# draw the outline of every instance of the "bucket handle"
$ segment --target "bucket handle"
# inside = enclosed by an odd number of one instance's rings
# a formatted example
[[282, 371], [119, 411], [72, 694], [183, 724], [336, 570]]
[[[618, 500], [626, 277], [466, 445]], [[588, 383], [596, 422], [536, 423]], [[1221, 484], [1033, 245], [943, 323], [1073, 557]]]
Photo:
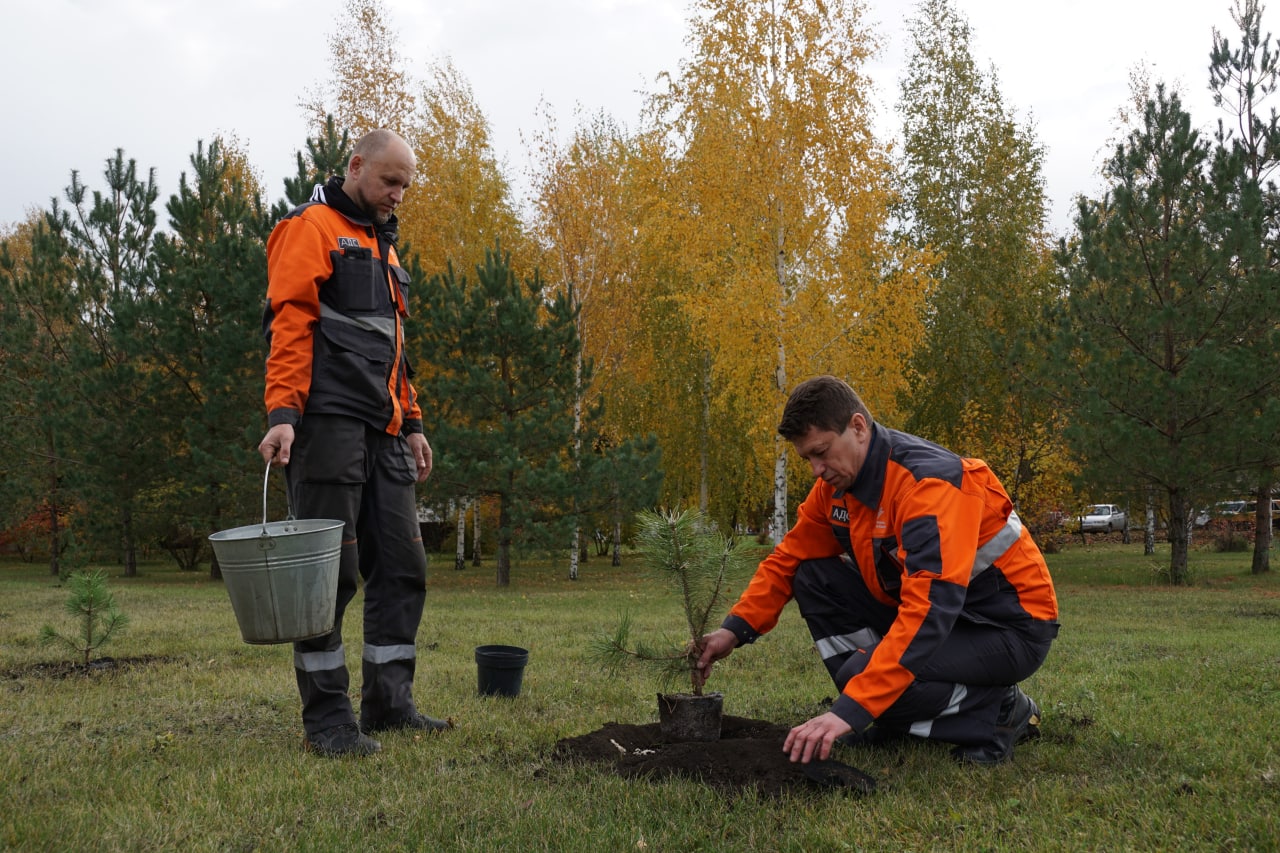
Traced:
[[[262, 519], [262, 536], [267, 539], [270, 535], [267, 529], [267, 512], [269, 479], [271, 468], [271, 461], [268, 459], [264, 476], [263, 495], [262, 504], [263, 508]], [[285, 520], [288, 525], [295, 521], [289, 490], [286, 483], [287, 516]]]

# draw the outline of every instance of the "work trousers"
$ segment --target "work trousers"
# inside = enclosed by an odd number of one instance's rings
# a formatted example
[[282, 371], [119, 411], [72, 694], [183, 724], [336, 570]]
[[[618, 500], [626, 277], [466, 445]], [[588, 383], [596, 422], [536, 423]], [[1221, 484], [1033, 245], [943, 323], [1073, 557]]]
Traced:
[[340, 520], [344, 523], [334, 629], [327, 635], [294, 644], [295, 673], [301, 698], [304, 729], [310, 735], [338, 725], [355, 722], [342, 637], [343, 616], [363, 577], [365, 589], [361, 716], [366, 725], [391, 724], [416, 714], [412, 693], [416, 659], [416, 635], [425, 603], [426, 559], [418, 521], [415, 490], [416, 464], [405, 437], [389, 435], [351, 417], [307, 414], [298, 423], [286, 479], [296, 517]]
[[[876, 727], [965, 746], [989, 742], [1008, 688], [1034, 673], [1045, 660], [1058, 624], [1025, 620], [1025, 624], [1001, 625], [975, 621], [962, 615], [909, 687], [875, 722]], [[875, 599], [849, 558], [836, 557], [802, 562], [793, 580], [793, 596], [838, 691], [867, 666], [874, 650], [897, 616], [897, 609]]]

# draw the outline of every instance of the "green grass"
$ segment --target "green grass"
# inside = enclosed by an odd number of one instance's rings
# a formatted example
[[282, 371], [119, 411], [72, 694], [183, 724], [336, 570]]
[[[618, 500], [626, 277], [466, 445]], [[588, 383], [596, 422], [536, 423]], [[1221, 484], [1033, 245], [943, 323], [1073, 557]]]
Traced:
[[[992, 769], [961, 767], [934, 744], [840, 751], [839, 757], [877, 776], [881, 788], [869, 798], [803, 792], [780, 801], [728, 796], [689, 782], [631, 782], [550, 759], [554, 742], [610, 722], [645, 723], [656, 719], [655, 684], [645, 668], [606, 677], [587, 655], [589, 638], [610, 631], [625, 608], [639, 633], [680, 635], [675, 597], [639, 576], [635, 560], [617, 570], [594, 558], [574, 583], [547, 562], [517, 565], [510, 589], [495, 589], [491, 564], [454, 573], [447, 557], [434, 558], [426, 616], [419, 634], [418, 704], [426, 712], [454, 717], [458, 729], [438, 739], [386, 734], [383, 753], [370, 759], [329, 761], [304, 754], [289, 647], [243, 644], [222, 585], [157, 564], [130, 580], [112, 571], [111, 590], [133, 624], [100, 653], [121, 659], [151, 657], [149, 664], [54, 679], [31, 668], [61, 659], [34, 639], [46, 621], [63, 628], [65, 590], [35, 565], [0, 562], [0, 847], [24, 850], [768, 850], [1268, 850], [1280, 844], [1280, 576], [1250, 577], [1248, 553], [1193, 552], [1192, 586], [1173, 590], [1155, 582], [1168, 551], [1144, 558], [1140, 543], [1075, 545], [1048, 558], [1058, 583], [1064, 628], [1045, 667], [1025, 685], [1045, 710], [1042, 740], [1020, 747], [1013, 763]], [[834, 693], [791, 606], [774, 632], [719, 665], [712, 684], [725, 692], [727, 713], [788, 723], [803, 721]], [[531, 650], [522, 692], [516, 699], [477, 697], [474, 646], [509, 643]], [[347, 649], [358, 682], [359, 618], [348, 619]]]

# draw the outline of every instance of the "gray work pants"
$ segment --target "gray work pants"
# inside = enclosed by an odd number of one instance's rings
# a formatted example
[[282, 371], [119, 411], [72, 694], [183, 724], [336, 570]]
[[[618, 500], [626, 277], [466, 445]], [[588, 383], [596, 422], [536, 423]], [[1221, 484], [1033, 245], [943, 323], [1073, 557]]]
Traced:
[[302, 702], [303, 725], [308, 735], [339, 725], [355, 722], [342, 638], [343, 615], [362, 577], [365, 585], [361, 715], [366, 723], [392, 723], [416, 713], [412, 696], [416, 656], [416, 635], [425, 602], [426, 560], [418, 521], [415, 490], [416, 464], [405, 438], [386, 434], [352, 417], [310, 414], [298, 424], [286, 477], [296, 517], [336, 519], [344, 522], [334, 630], [328, 635], [294, 644], [295, 672]]
[[[1026, 625], [999, 625], [974, 621], [961, 616], [908, 688], [876, 721], [876, 726], [965, 746], [988, 742], [1009, 686], [1018, 683], [1035, 672], [1045, 659], [1058, 626], [1028, 619]], [[881, 637], [888, 632], [898, 612], [873, 597], [857, 569], [841, 556], [802, 562], [793, 581], [793, 596], [838, 691], [865, 668]]]

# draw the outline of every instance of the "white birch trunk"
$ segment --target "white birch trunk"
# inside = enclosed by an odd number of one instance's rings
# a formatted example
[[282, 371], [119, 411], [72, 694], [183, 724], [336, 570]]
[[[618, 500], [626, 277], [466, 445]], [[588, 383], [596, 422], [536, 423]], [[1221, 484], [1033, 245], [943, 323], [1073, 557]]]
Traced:
[[[582, 412], [582, 390], [581, 385], [582, 363], [582, 354], [580, 348], [575, 360], [575, 371], [574, 384], [575, 390], [573, 412], [574, 421], [573, 432], [573, 464], [576, 473], [580, 465]], [[569, 558], [569, 580], [577, 580], [579, 576], [579, 556], [581, 531], [576, 514], [576, 499], [571, 497], [571, 511], [574, 515]], [[581, 330], [579, 336], [581, 341]]]
[[711, 392], [711, 368], [710, 353], [704, 351], [703, 356], [702, 409], [702, 428], [700, 432], [700, 460], [699, 509], [704, 513], [708, 513], [709, 503], [709, 456]]
[[466, 515], [469, 502], [465, 499], [460, 499], [457, 504], [456, 531], [455, 570], [465, 570], [465, 543]]
[[481, 563], [481, 542], [480, 538], [481, 528], [481, 502], [479, 498], [471, 499], [473, 518], [473, 554], [472, 561], [473, 565], [478, 567]]
[[[787, 308], [790, 300], [787, 279], [785, 247], [785, 232], [780, 226], [776, 235], [775, 270], [776, 281], [779, 289], [777, 358], [774, 378], [778, 392], [785, 399], [788, 386], [786, 350], [781, 334], [785, 326]], [[776, 451], [773, 488], [774, 508], [770, 534], [773, 543], [777, 544], [788, 530], [787, 485], [787, 457], [790, 443], [775, 432], [774, 437]]]
[[[774, 506], [770, 534], [771, 541], [776, 545], [788, 530], [787, 485], [787, 462], [790, 443], [780, 435], [775, 434], [774, 438], [776, 451], [773, 488]], [[786, 386], [785, 347], [780, 343], [778, 349], [778, 360], [776, 379], [779, 391], [785, 393]]]
[[788, 442], [780, 436], [775, 436], [775, 443], [778, 451], [775, 459], [774, 480], [774, 508], [771, 525], [770, 536], [772, 543], [777, 544], [785, 534], [788, 528], [787, 493], [787, 462]]

